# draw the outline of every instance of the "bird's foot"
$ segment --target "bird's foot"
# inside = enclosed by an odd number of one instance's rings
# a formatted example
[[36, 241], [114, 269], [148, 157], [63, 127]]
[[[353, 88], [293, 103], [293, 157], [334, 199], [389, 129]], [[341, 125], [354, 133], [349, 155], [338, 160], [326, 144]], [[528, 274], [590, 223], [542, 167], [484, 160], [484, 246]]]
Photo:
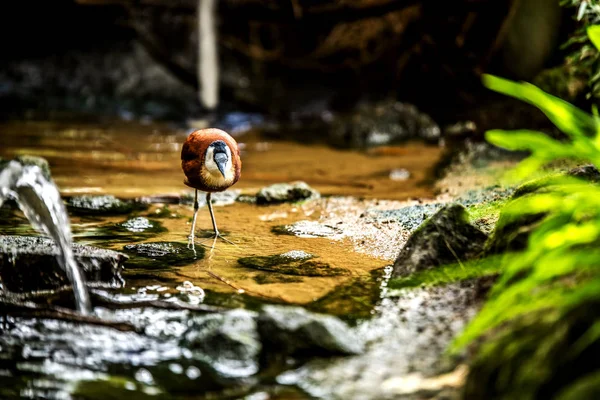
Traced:
[[204, 243], [211, 241], [212, 243], [212, 245], [206, 247], [214, 247], [218, 239], [220, 239], [232, 245], [237, 246], [237, 244], [229, 240], [223, 236], [217, 231], [212, 238], [210, 238], [201, 242], [200, 243], [200, 244], [205, 245]]

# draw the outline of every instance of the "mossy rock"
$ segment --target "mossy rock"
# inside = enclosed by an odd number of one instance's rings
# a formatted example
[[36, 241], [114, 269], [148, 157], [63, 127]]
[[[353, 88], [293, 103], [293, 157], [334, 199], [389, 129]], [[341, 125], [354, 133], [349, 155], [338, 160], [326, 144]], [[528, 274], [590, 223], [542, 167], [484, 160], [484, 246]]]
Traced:
[[121, 200], [112, 195], [92, 196], [84, 195], [86, 196], [75, 196], [67, 199], [67, 207], [71, 213], [79, 215], [118, 215], [129, 214], [136, 211], [142, 211], [147, 209], [149, 205], [133, 200]]
[[286, 253], [268, 256], [257, 256], [245, 257], [238, 259], [238, 263], [245, 267], [255, 269], [275, 272], [288, 275], [305, 276], [329, 276], [350, 275], [349, 271], [343, 268], [331, 267], [329, 264], [313, 260], [315, 256], [302, 251], [292, 251]]
[[105, 244], [109, 246], [118, 243], [129, 243], [147, 240], [159, 234], [167, 231], [159, 221], [155, 220], [150, 220], [144, 217], [135, 217], [116, 224], [112, 223], [105, 224], [99, 227], [89, 228], [78, 234], [80, 238], [84, 237], [89, 240], [93, 241], [97, 244]]
[[41, 170], [43, 175], [47, 180], [51, 181], [51, 173], [48, 161], [42, 157], [27, 155], [21, 155], [16, 157], [14, 159], [23, 165], [31, 165], [38, 166]]
[[443, 265], [463, 262], [481, 255], [487, 236], [468, 222], [468, 215], [464, 207], [458, 204], [452, 204], [443, 208], [421, 225], [411, 236], [401, 251], [393, 266], [393, 277], [404, 277], [422, 271], [438, 267]]
[[253, 278], [256, 283], [260, 284], [287, 283], [294, 283], [303, 282], [303, 278], [296, 276], [292, 276], [270, 272], [268, 273], [261, 273], [257, 275]]
[[485, 246], [484, 254], [488, 256], [510, 251], [519, 251], [523, 250], [527, 247], [530, 234], [540, 225], [546, 216], [546, 214], [532, 214], [516, 216], [505, 213], [501, 213], [493, 233]]
[[171, 267], [187, 265], [204, 258], [204, 248], [197, 245], [195, 251], [188, 248], [187, 244], [178, 242], [149, 242], [145, 243], [126, 245], [122, 251], [130, 256], [130, 258], [124, 267], [129, 268], [158, 269], [168, 269]]
[[350, 283], [339, 285], [324, 296], [309, 304], [308, 307], [311, 311], [335, 315], [346, 320], [354, 321], [360, 319], [369, 318], [376, 304], [381, 298], [381, 284], [384, 273], [383, 269], [378, 269], [373, 271], [368, 275], [353, 279]]
[[261, 205], [276, 204], [288, 202], [291, 203], [313, 199], [320, 197], [319, 193], [304, 182], [300, 181], [298, 182], [274, 184], [263, 188], [256, 194], [256, 204]]
[[527, 194], [547, 192], [552, 190], [555, 186], [563, 183], [565, 177], [574, 177], [590, 183], [596, 183], [600, 182], [600, 172], [594, 165], [585, 165], [573, 168], [565, 172], [553, 174], [540, 178], [529, 181], [524, 183], [516, 189], [512, 197], [514, 199], [521, 197]]

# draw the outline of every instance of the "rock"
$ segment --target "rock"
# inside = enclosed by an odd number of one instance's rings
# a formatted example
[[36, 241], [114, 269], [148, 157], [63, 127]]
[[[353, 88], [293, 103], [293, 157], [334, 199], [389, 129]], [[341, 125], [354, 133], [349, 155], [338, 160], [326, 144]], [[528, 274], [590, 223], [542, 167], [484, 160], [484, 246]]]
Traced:
[[373, 270], [368, 276], [362, 276], [354, 279], [350, 282], [338, 286], [322, 297], [310, 303], [307, 307], [311, 311], [333, 315], [349, 320], [356, 320], [371, 317], [375, 306], [381, 299], [382, 287], [382, 283], [385, 279], [383, 269]]
[[536, 214], [519, 215], [519, 216], [507, 214], [501, 213], [495, 228], [485, 246], [485, 255], [499, 254], [504, 252], [524, 250], [527, 247], [529, 236], [538, 226], [546, 216], [544, 213]]
[[[546, 213], [516, 215], [501, 212], [499, 218], [492, 235], [485, 246], [485, 254], [489, 255], [493, 254], [497, 254], [508, 251], [520, 251], [527, 247], [529, 236], [539, 225], [547, 215]], [[575, 177], [588, 182], [595, 184], [600, 181], [600, 172], [594, 165], [584, 165], [569, 170], [563, 173], [559, 173], [532, 180], [524, 183], [515, 189], [512, 199], [516, 199], [528, 196], [535, 196], [536, 194], [552, 192], [557, 186], [563, 184], [565, 177]]]
[[[396, 400], [401, 399], [458, 399], [461, 388], [456, 388], [452, 396], [437, 396], [437, 390], [445, 389], [440, 385], [435, 389], [428, 385], [421, 385], [419, 377], [434, 377], [452, 370], [456, 365], [446, 352], [454, 337], [463, 330], [466, 324], [480, 308], [481, 303], [473, 288], [461, 282], [453, 284], [402, 291], [397, 297], [385, 297], [381, 299], [374, 314], [358, 323], [355, 329], [358, 335], [366, 341], [365, 352], [354, 356], [319, 358], [310, 360], [298, 368], [283, 372], [276, 379], [277, 383], [297, 386], [310, 397], [335, 400], [358, 399]], [[436, 393], [418, 393], [423, 389], [433, 389]], [[390, 384], [395, 381], [404, 385]]]
[[311, 276], [331, 276], [348, 275], [349, 271], [342, 268], [332, 267], [326, 263], [314, 261], [315, 256], [303, 251], [295, 250], [283, 254], [268, 256], [259, 256], [245, 257], [238, 259], [238, 263], [243, 266], [249, 268], [270, 271], [288, 275]]
[[338, 115], [332, 122], [330, 133], [333, 143], [343, 147], [364, 148], [399, 144], [411, 139], [421, 139], [435, 144], [440, 138], [441, 131], [438, 125], [427, 115], [419, 111], [416, 107], [409, 104], [392, 101], [384, 101], [377, 103], [364, 103], [360, 105], [348, 115]]
[[283, 351], [289, 354], [301, 353], [305, 355], [309, 353], [350, 354], [360, 354], [364, 349], [364, 341], [342, 321], [335, 317], [323, 314], [311, 313], [300, 307], [280, 306], [269, 305], [262, 308], [258, 320], [258, 328], [265, 347], [268, 346], [274, 349], [266, 349], [266, 351]]
[[147, 209], [147, 205], [133, 200], [121, 200], [112, 195], [92, 196], [84, 195], [86, 196], [76, 196], [72, 197], [67, 200], [67, 206], [70, 212], [80, 215], [112, 215], [129, 214], [134, 211], [144, 210]]
[[23, 165], [36, 165], [41, 169], [42, 173], [47, 180], [51, 181], [51, 174], [49, 164], [47, 160], [43, 158], [35, 156], [25, 155], [22, 155], [15, 157], [15, 160], [19, 162]]
[[320, 197], [319, 193], [304, 182], [298, 180], [298, 182], [274, 184], [263, 188], [256, 194], [256, 203], [260, 205], [274, 204], [288, 202], [292, 203], [307, 200], [315, 199]]
[[148, 219], [144, 217], [137, 217], [128, 220], [122, 223], [118, 224], [119, 227], [129, 232], [135, 233], [148, 232], [157, 233], [167, 231], [158, 221], [153, 221]]
[[[65, 272], [60, 266], [56, 257], [60, 253], [52, 240], [42, 237], [16, 236], [0, 236], [0, 275], [3, 285], [11, 292], [23, 292], [53, 289], [70, 284]], [[113, 287], [120, 287], [123, 283], [121, 276], [122, 265], [128, 258], [125, 254], [89, 246], [73, 244], [73, 250], [76, 261], [82, 268], [88, 283], [99, 283]]]
[[485, 234], [467, 222], [467, 214], [465, 208], [458, 204], [452, 204], [443, 208], [416, 230], [409, 239], [397, 258], [393, 267], [393, 277], [407, 276], [416, 272], [433, 268], [441, 265], [461, 262], [479, 255], [487, 238]]
[[303, 282], [303, 278], [296, 276], [292, 276], [270, 272], [268, 273], [262, 273], [257, 275], [253, 278], [256, 283], [260, 284], [285, 283], [292, 283]]
[[332, 238], [338, 236], [343, 235], [343, 231], [336, 227], [322, 224], [316, 221], [301, 220], [289, 225], [279, 225], [272, 227], [271, 231], [275, 234], [296, 236], [305, 238], [326, 237]]
[[223, 313], [192, 317], [188, 324], [189, 327], [181, 340], [181, 344], [191, 350], [193, 358], [210, 366], [220, 375], [226, 378], [235, 378], [248, 377], [255, 374], [259, 371], [259, 357], [262, 347], [257, 330], [256, 314], [242, 309], [238, 309]]
[[600, 171], [592, 164], [587, 165], [580, 166], [572, 169], [567, 172], [568, 175], [588, 181], [594, 183], [600, 182]]
[[124, 246], [123, 252], [131, 256], [126, 265], [127, 268], [162, 269], [167, 269], [174, 266], [181, 266], [190, 264], [204, 257], [204, 247], [200, 246], [196, 247], [195, 252], [187, 247], [187, 244], [176, 242], [146, 242], [148, 243], [133, 244]]

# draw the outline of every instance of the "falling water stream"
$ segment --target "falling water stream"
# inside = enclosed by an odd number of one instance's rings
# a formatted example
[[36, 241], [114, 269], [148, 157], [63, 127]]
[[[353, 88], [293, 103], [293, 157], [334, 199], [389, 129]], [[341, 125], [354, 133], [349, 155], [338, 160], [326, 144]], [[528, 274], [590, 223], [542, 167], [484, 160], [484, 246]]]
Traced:
[[32, 225], [39, 231], [48, 235], [54, 240], [59, 249], [59, 262], [65, 271], [73, 286], [77, 308], [82, 314], [89, 314], [91, 310], [90, 300], [82, 273], [75, 260], [72, 249], [72, 237], [68, 215], [57, 188], [50, 177], [46, 177], [39, 165], [28, 165], [14, 160], [7, 163], [0, 172], [0, 207], [7, 198], [15, 200]]

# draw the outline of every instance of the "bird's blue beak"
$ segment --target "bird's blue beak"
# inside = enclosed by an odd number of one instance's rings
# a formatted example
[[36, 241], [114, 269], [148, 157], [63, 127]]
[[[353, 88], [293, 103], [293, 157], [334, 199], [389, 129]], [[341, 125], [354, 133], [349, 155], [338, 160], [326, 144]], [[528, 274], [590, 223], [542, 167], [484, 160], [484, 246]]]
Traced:
[[225, 179], [225, 169], [228, 159], [227, 153], [219, 152], [214, 154], [214, 160], [219, 170]]

